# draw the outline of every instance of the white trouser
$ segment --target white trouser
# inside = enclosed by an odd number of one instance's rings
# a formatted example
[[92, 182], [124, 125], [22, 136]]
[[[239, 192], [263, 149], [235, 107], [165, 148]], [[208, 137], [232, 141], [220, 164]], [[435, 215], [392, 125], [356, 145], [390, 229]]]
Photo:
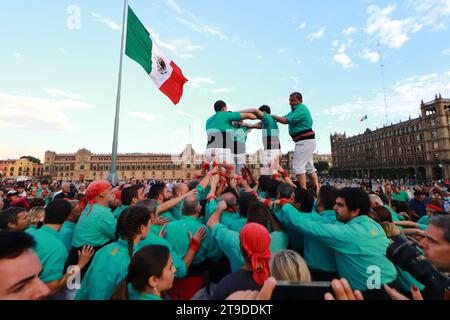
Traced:
[[204, 162], [209, 164], [211, 165], [214, 161], [218, 164], [227, 164], [229, 165], [234, 163], [234, 158], [232, 153], [230, 149], [217, 148], [213, 148], [211, 149], [206, 149], [204, 156]]
[[270, 175], [270, 176], [278, 172], [279, 164], [279, 160], [281, 156], [281, 150], [279, 149], [275, 149], [273, 150], [267, 150], [263, 151], [262, 160], [261, 158], [261, 163], [263, 167], [261, 169], [261, 175]]
[[300, 141], [296, 143], [294, 152], [293, 161], [293, 168], [296, 175], [300, 175], [309, 174], [315, 173], [317, 171], [314, 166], [313, 158], [313, 154], [316, 148], [316, 139], [306, 140]]

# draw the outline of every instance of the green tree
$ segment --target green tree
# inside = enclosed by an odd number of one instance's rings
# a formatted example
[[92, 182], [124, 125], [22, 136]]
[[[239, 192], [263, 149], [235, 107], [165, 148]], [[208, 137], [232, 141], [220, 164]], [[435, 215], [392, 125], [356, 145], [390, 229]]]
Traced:
[[32, 162], [37, 164], [41, 164], [41, 161], [37, 158], [30, 156], [23, 156], [19, 158], [22, 159], [27, 159]]

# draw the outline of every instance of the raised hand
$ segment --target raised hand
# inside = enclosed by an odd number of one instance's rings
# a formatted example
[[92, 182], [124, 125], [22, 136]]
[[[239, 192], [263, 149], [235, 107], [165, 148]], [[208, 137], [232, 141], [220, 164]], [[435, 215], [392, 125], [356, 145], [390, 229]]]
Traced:
[[81, 268], [79, 269], [83, 269], [93, 256], [95, 252], [94, 248], [91, 246], [83, 246], [82, 250], [78, 250], [78, 256], [79, 254], [78, 262], [78, 266]]

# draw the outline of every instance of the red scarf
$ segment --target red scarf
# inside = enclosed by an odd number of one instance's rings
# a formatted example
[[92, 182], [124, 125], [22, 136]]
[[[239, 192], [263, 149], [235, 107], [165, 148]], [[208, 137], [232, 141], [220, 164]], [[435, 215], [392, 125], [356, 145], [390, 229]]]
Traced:
[[270, 248], [271, 238], [268, 229], [257, 223], [247, 223], [240, 233], [240, 241], [242, 249], [244, 250], [250, 261], [253, 272], [253, 278], [258, 285], [261, 287], [270, 275], [269, 264], [271, 256]]
[[87, 215], [88, 217], [91, 212], [97, 196], [112, 187], [110, 183], [104, 180], [97, 180], [99, 181], [95, 181], [89, 185], [86, 191], [85, 195], [79, 202], [79, 207], [82, 211], [86, 206], [86, 205], [90, 205], [89, 211], [88, 211]]

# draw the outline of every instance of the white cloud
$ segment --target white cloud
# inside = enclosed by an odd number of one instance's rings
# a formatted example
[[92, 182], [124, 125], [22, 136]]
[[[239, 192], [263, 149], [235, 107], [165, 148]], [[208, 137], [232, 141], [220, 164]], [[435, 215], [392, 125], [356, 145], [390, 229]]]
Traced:
[[176, 109], [175, 109], [172, 111], [180, 115], [192, 118], [193, 117], [192, 114]]
[[182, 10], [180, 6], [179, 6], [175, 0], [165, 0], [165, 3], [172, 9], [179, 14], [182, 14]]
[[371, 51], [366, 48], [360, 53], [360, 56], [369, 61], [373, 63], [380, 61], [380, 54], [377, 52]]
[[56, 98], [65, 98], [75, 100], [79, 100], [80, 98], [80, 94], [68, 93], [62, 90], [54, 88], [48, 88], [44, 90], [49, 96]]
[[334, 40], [332, 43], [332, 47], [335, 48], [339, 46], [339, 40]]
[[414, 8], [418, 14], [418, 20], [423, 24], [427, 26], [431, 26], [432, 31], [439, 31], [447, 28], [450, 20], [450, 0], [409, 0], [407, 5]]
[[[413, 76], [398, 82], [388, 90], [387, 100], [389, 111], [389, 123], [401, 120], [406, 120], [410, 115], [416, 118], [420, 113], [420, 102], [423, 98], [424, 102], [434, 100], [436, 94], [441, 93], [444, 98], [450, 96], [450, 71], [440, 74], [429, 74]], [[323, 111], [323, 114], [333, 116], [344, 115], [344, 121], [352, 118], [351, 123], [357, 123], [360, 112], [354, 113], [359, 110], [364, 110], [364, 113], [368, 113], [369, 117], [375, 121], [381, 120], [384, 122], [385, 107], [384, 100], [384, 95], [380, 92], [370, 99], [365, 100], [359, 99], [339, 105], [328, 108]], [[336, 128], [342, 129], [342, 124], [336, 124]]]
[[450, 55], [450, 48], [446, 49], [445, 48], [442, 52], [443, 55]]
[[18, 95], [12, 95], [4, 93], [0, 93], [0, 104], [2, 107], [2, 111], [0, 114], [0, 127], [5, 128], [18, 128], [36, 130], [71, 131], [75, 131], [79, 128], [70, 120], [72, 114], [82, 111], [93, 109], [94, 105], [71, 99], [43, 98]]
[[235, 87], [226, 87], [224, 88], [212, 89], [211, 92], [216, 93], [226, 93], [233, 92], [235, 89]]
[[155, 114], [143, 112], [133, 111], [125, 110], [127, 114], [131, 115], [133, 117], [143, 120], [147, 122], [157, 122], [165, 119], [164, 118], [164, 117], [159, 114]]
[[215, 84], [216, 82], [210, 78], [206, 77], [193, 77], [192, 79], [191, 77], [187, 83], [187, 86], [192, 86], [190, 87], [198, 88], [203, 85], [211, 84]]
[[13, 56], [15, 59], [20, 59], [22, 57], [21, 53], [17, 52], [15, 52], [14, 51]]
[[355, 33], [357, 29], [354, 27], [348, 27], [348, 28], [343, 30], [342, 33], [345, 36], [350, 36]]
[[159, 34], [150, 27], [146, 26], [147, 31], [150, 33], [152, 39], [158, 43], [160, 47], [166, 49], [172, 53], [176, 56], [183, 58], [192, 58], [193, 56], [192, 52], [195, 51], [204, 49], [204, 46], [195, 44], [192, 42], [190, 38], [186, 37], [178, 39], [169, 40], [166, 42], [161, 40]]
[[219, 38], [222, 40], [229, 40], [230, 38], [222, 33], [221, 31], [214, 27], [199, 23], [194, 23], [192, 22], [179, 17], [177, 17], [176, 20], [183, 25], [188, 27], [197, 32], [202, 34], [206, 34], [214, 36]]
[[303, 21], [304, 22], [300, 22], [297, 27], [297, 29], [301, 30], [302, 29], [306, 28], [307, 24], [307, 23]]
[[339, 49], [337, 54], [334, 55], [334, 59], [337, 63], [341, 64], [345, 69], [350, 68], [353, 66], [350, 57], [346, 54], [346, 50], [347, 48], [345, 44], [342, 44]]
[[92, 13], [92, 15], [94, 18], [94, 20], [100, 22], [104, 24], [109, 28], [113, 30], [121, 30], [122, 26], [121, 25], [116, 23], [110, 19], [109, 18], [105, 18], [100, 15], [96, 13]]
[[326, 27], [321, 27], [315, 32], [311, 33], [308, 35], [308, 39], [311, 41], [322, 38], [325, 34]]
[[373, 4], [366, 9], [369, 16], [367, 20], [367, 26], [365, 30], [367, 34], [376, 36], [375, 38], [379, 39], [381, 43], [386, 44], [392, 48], [398, 49], [404, 45], [410, 38], [410, 34], [416, 33], [422, 29], [423, 25], [418, 22], [416, 18], [411, 17], [401, 20], [395, 20], [390, 17], [393, 12], [397, 9], [397, 6], [392, 4], [385, 7], [387, 8], [381, 9]]

